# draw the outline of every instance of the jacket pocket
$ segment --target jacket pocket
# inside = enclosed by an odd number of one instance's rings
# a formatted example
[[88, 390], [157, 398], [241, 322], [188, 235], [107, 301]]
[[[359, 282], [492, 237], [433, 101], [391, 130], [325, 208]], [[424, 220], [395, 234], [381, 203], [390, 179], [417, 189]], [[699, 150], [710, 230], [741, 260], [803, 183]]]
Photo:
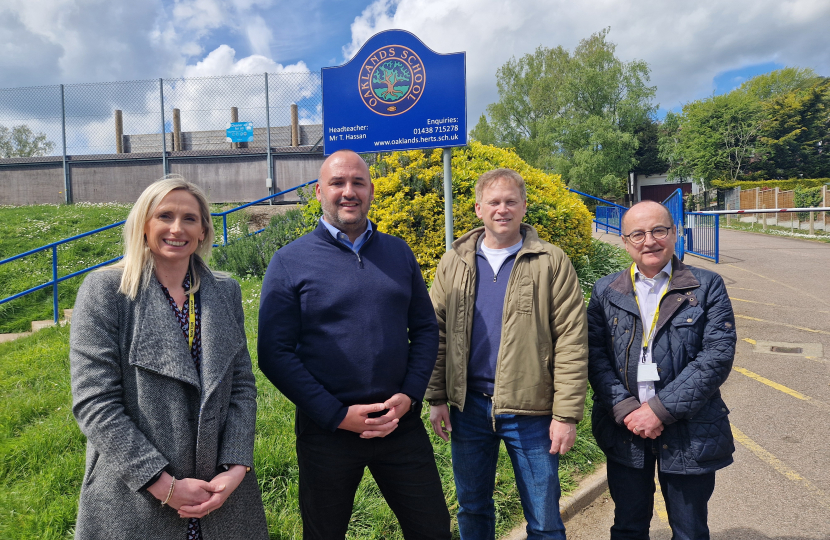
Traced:
[[524, 314], [532, 314], [533, 310], [533, 304], [534, 288], [533, 281], [529, 275], [522, 275], [519, 280], [517, 299], [517, 312]]
[[89, 458], [89, 462], [86, 468], [86, 474], [83, 480], [83, 485], [87, 485], [91, 484], [93, 477], [95, 471], [101, 454], [94, 450], [92, 454]]
[[678, 328], [689, 327], [695, 326], [700, 318], [704, 314], [704, 310], [699, 306], [693, 306], [674, 316], [672, 321], [672, 325]]
[[693, 360], [701, 350], [704, 318], [704, 310], [699, 306], [694, 306], [676, 315], [673, 319], [671, 324], [676, 335], [676, 339], [681, 343], [685, 349], [688, 360], [675, 367], [677, 374], [684, 367], [687, 362]]
[[689, 456], [700, 465], [727, 457], [734, 452], [734, 444], [728, 417], [729, 410], [721, 399], [709, 403], [709, 404], [695, 416], [686, 421], [687, 426]]

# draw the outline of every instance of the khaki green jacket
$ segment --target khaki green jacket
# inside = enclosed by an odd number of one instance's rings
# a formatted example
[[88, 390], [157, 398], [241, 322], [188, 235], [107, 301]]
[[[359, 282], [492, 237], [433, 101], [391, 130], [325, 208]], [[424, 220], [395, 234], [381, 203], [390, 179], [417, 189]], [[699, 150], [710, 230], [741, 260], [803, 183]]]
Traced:
[[[498, 353], [493, 400], [493, 414], [552, 415], [557, 420], [575, 423], [582, 419], [586, 393], [588, 352], [586, 311], [580, 286], [572, 263], [560, 248], [541, 240], [533, 227], [522, 223], [523, 246], [517, 254], [507, 287], [502, 322], [501, 345]], [[453, 248], [441, 258], [430, 293], [439, 324], [440, 337], [438, 357], [425, 397], [432, 404], [448, 403], [463, 410], [467, 391], [467, 373], [475, 296], [477, 242], [484, 231], [483, 227], [469, 232], [453, 243]]]

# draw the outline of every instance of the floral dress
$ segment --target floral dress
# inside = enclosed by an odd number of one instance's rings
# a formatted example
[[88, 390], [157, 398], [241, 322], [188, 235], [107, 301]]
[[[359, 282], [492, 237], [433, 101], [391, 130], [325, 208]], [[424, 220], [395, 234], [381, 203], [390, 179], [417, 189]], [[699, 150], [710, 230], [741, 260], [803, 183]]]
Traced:
[[[200, 368], [202, 352], [201, 339], [200, 300], [198, 291], [194, 296], [195, 326], [194, 338], [191, 348], [190, 353], [198, 374], [201, 376]], [[181, 309], [177, 306], [175, 301], [169, 293], [168, 289], [159, 283], [180, 326], [186, 340], [188, 339], [189, 314], [189, 302], [185, 301]], [[199, 518], [190, 518], [187, 531], [187, 540], [202, 540]], [[189, 290], [190, 286], [190, 272], [185, 277], [183, 284], [185, 291]]]

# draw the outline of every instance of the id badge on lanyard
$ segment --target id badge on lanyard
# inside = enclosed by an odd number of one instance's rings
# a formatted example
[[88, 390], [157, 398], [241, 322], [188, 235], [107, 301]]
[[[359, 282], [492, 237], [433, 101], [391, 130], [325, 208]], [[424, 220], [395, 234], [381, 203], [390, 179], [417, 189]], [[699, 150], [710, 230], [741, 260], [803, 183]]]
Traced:
[[192, 350], [192, 347], [195, 336], [195, 304], [194, 297], [193, 293], [190, 292], [188, 300], [189, 315], [188, 328], [188, 338], [189, 350]]
[[[645, 333], [645, 321], [643, 321], [643, 343], [640, 361], [638, 364], [638, 371], [637, 382], [659, 381], [660, 377], [657, 368], [657, 364], [652, 361], [651, 363], [646, 363], [648, 351], [649, 347], [654, 336], [656, 325], [659, 315], [660, 303], [668, 291], [668, 286], [671, 280], [671, 273], [665, 289], [661, 295], [659, 300], [651, 322], [648, 334]], [[635, 272], [635, 266], [633, 263], [630, 270], [632, 283], [635, 293], [635, 300], [639, 308], [639, 300], [636, 293]]]

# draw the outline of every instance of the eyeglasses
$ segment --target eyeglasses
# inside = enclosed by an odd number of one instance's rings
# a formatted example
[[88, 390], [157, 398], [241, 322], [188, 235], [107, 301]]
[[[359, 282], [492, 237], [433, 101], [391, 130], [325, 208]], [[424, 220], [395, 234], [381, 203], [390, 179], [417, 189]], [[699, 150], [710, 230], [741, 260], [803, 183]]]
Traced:
[[658, 226], [649, 231], [635, 231], [627, 235], [622, 235], [634, 244], [640, 244], [644, 242], [647, 234], [651, 234], [655, 240], [661, 240], [667, 237], [671, 229], [670, 227]]

